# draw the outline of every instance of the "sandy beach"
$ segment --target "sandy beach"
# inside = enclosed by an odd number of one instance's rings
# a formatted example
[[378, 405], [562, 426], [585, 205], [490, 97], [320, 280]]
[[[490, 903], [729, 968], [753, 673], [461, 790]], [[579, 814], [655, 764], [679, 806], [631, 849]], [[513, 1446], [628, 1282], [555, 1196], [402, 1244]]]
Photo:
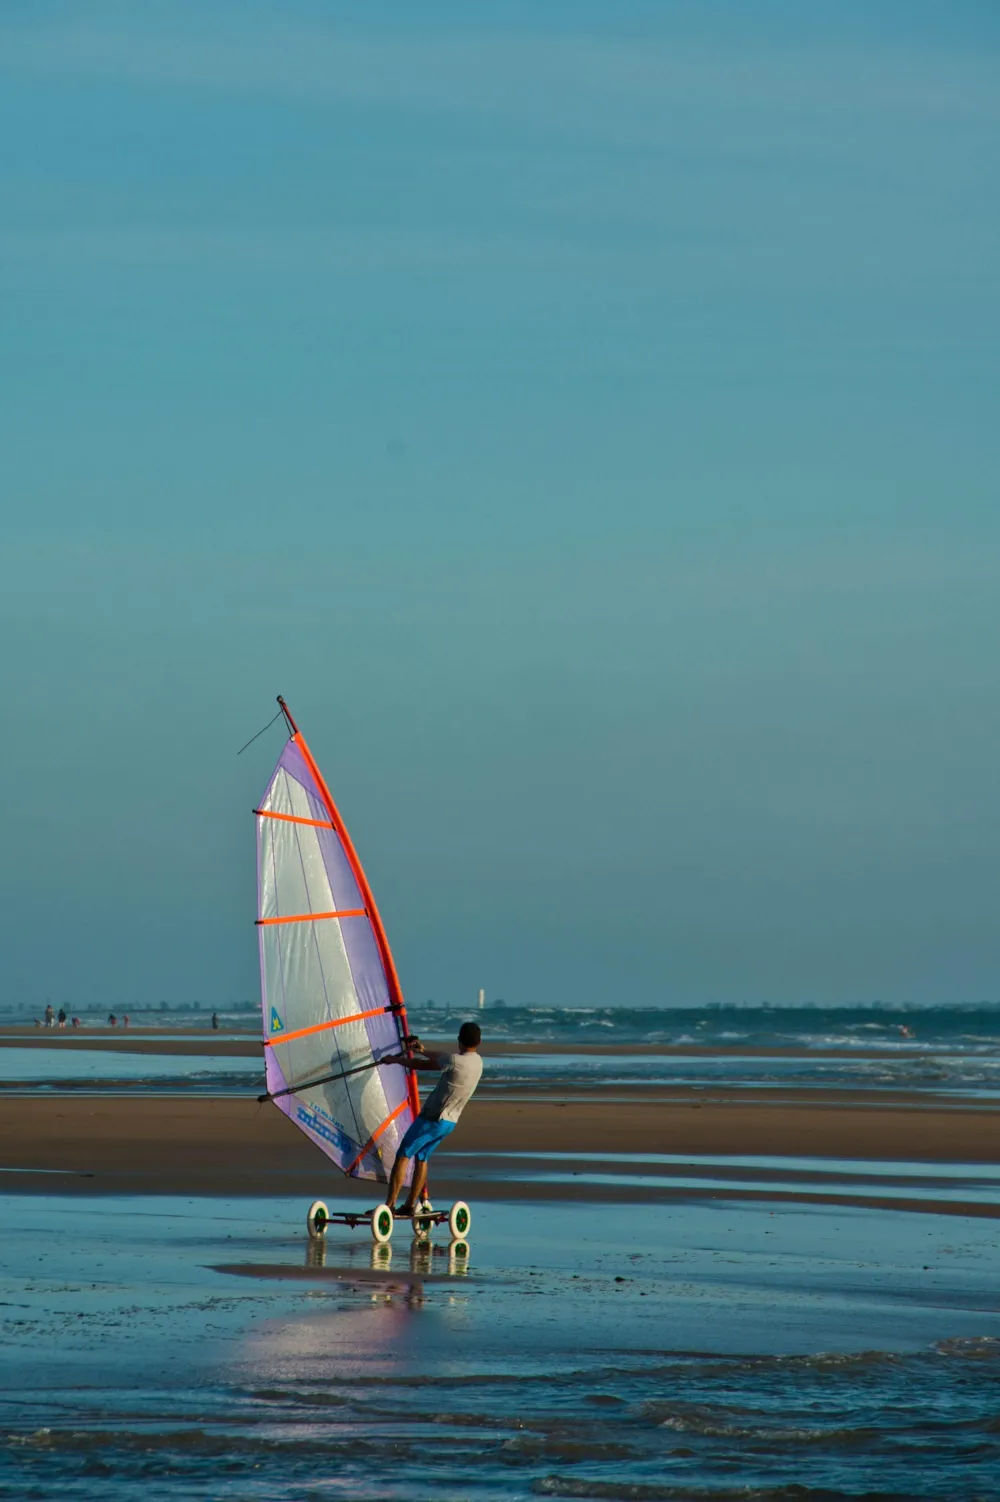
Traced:
[[[499, 1093], [476, 1100], [436, 1163], [434, 1180], [442, 1193], [506, 1199], [649, 1200], [673, 1198], [682, 1191], [636, 1171], [631, 1159], [643, 1155], [768, 1157], [791, 1160], [777, 1185], [769, 1174], [767, 1195], [776, 1199], [817, 1197], [806, 1160], [822, 1159], [924, 1164], [990, 1164], [1000, 1162], [1000, 1115], [975, 1104], [921, 1100], [914, 1096], [853, 1098], [845, 1091], [782, 1092], [778, 1100], [752, 1092], [704, 1093], [677, 1090], [645, 1090], [638, 1099], [619, 1092]], [[91, 1193], [286, 1195], [336, 1194], [370, 1201], [374, 1186], [340, 1178], [283, 1115], [251, 1098], [173, 1094], [40, 1093], [0, 1095], [0, 1170], [16, 1178], [19, 1191]], [[947, 1213], [1000, 1214], [998, 1206], [945, 1202], [926, 1191], [884, 1203], [889, 1208], [934, 1208]], [[718, 1198], [761, 1193], [750, 1181], [736, 1187], [707, 1187], [703, 1194]], [[599, 1188], [585, 1176], [595, 1157], [603, 1164]], [[576, 1179], [558, 1177], [559, 1167], [578, 1159]], [[843, 1187], [836, 1197], [848, 1205], [856, 1199]], [[555, 1172], [540, 1181], [540, 1160]], [[823, 1203], [831, 1199], [830, 1184], [823, 1182]]]

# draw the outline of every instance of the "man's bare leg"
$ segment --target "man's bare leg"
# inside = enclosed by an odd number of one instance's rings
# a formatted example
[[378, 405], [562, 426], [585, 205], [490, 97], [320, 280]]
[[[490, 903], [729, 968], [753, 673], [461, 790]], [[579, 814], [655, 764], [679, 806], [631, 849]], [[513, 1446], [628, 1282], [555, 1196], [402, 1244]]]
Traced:
[[428, 1174], [428, 1165], [426, 1161], [416, 1159], [414, 1163], [414, 1173], [409, 1193], [403, 1209], [412, 1213], [422, 1199], [426, 1186]]
[[404, 1181], [409, 1159], [401, 1154], [397, 1154], [390, 1177], [385, 1203], [395, 1211], [396, 1202]]

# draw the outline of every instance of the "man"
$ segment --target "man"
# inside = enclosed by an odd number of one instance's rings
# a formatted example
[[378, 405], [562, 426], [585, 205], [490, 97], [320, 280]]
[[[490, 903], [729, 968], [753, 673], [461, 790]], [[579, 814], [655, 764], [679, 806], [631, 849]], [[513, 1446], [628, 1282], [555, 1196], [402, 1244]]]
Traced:
[[[481, 1030], [475, 1022], [465, 1022], [458, 1033], [459, 1050], [457, 1054], [426, 1054], [416, 1039], [410, 1040], [408, 1053], [394, 1056], [394, 1060], [416, 1069], [442, 1071], [442, 1076], [404, 1136], [396, 1154], [385, 1203], [399, 1215], [412, 1215], [426, 1191], [428, 1158], [453, 1130], [462, 1112], [478, 1085], [483, 1067], [478, 1051], [481, 1040]], [[414, 1161], [413, 1179], [404, 1205], [395, 1211], [396, 1199], [402, 1187], [411, 1157]]]

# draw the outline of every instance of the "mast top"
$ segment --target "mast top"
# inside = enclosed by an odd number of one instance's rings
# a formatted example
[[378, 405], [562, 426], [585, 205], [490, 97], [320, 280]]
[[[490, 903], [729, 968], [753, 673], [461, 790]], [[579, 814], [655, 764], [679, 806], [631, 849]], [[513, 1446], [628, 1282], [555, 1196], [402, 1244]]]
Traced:
[[298, 728], [281, 694], [277, 695], [277, 702], [288, 726], [291, 735], [294, 736], [298, 734]]

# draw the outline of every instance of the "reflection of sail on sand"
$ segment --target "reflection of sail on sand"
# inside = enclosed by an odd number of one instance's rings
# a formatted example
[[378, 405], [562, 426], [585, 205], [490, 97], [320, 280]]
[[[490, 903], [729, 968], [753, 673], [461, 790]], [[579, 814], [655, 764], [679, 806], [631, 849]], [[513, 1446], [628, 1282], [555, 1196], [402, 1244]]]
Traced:
[[408, 1031], [402, 994], [389, 947], [367, 880], [326, 784], [284, 701], [278, 698], [291, 733], [257, 810], [258, 918], [267, 1091], [274, 1103], [348, 1176], [386, 1181], [401, 1139], [420, 1107], [413, 1073], [398, 1064], [378, 1065], [381, 1058], [398, 1052]]

